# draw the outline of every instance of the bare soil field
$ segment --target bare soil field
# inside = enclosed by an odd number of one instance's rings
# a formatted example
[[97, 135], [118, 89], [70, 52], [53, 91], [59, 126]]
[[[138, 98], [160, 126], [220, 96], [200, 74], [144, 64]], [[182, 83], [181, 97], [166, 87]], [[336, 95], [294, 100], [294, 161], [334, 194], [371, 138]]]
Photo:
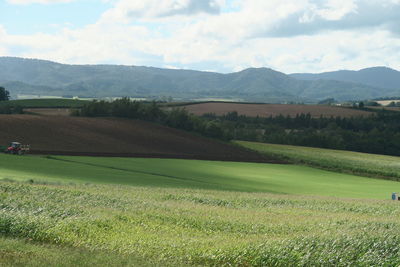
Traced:
[[24, 108], [24, 112], [32, 113], [41, 115], [62, 116], [69, 116], [71, 112], [71, 109], [69, 108]]
[[347, 108], [342, 107], [318, 105], [300, 105], [278, 104], [264, 104], [218, 103], [202, 103], [198, 104], [194, 104], [183, 106], [187, 111], [196, 115], [202, 115], [206, 113], [214, 113], [217, 115], [227, 114], [228, 112], [237, 111], [239, 115], [244, 115], [252, 117], [268, 117], [273, 116], [273, 117], [281, 115], [294, 117], [298, 114], [304, 113], [305, 114], [310, 113], [312, 117], [318, 117], [322, 116], [327, 117], [335, 116], [345, 117], [368, 116], [372, 114], [371, 112]]
[[0, 115], [0, 145], [5, 145], [13, 141], [31, 145], [32, 153], [39, 154], [78, 155], [102, 156], [176, 158], [260, 162], [274, 162], [257, 153], [228, 144], [164, 126], [141, 121], [118, 118], [93, 118], [27, 115]]
[[368, 106], [368, 108], [376, 110], [383, 110], [396, 111], [400, 111], [400, 107], [395, 107], [379, 106]]

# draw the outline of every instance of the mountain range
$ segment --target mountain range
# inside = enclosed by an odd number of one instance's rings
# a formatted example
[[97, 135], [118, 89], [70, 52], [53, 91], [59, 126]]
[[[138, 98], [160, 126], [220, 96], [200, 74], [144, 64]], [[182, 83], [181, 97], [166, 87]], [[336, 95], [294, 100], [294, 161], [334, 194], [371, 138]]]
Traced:
[[368, 85], [373, 87], [389, 89], [400, 89], [400, 72], [386, 67], [371, 67], [373, 68], [368, 68], [357, 71], [343, 70], [331, 72], [326, 72], [318, 74], [314, 74], [302, 73], [291, 74], [290, 76], [297, 79], [306, 80], [334, 80], [346, 82], [356, 83]]
[[44, 60], [9, 57], [0, 57], [0, 85], [6, 88], [14, 98], [20, 95], [38, 95], [96, 97], [117, 97], [126, 96], [140, 98], [153, 98], [170, 97], [180, 100], [213, 99], [228, 99], [245, 101], [278, 103], [287, 102], [317, 102], [324, 99], [333, 98], [339, 101], [372, 99], [374, 98], [400, 96], [400, 72], [392, 69], [381, 67], [371, 68], [358, 71], [341, 71], [316, 74], [292, 74], [288, 75], [268, 68], [250, 68], [242, 71], [226, 74], [189, 70], [164, 69], [151, 67], [112, 65], [68, 65]]

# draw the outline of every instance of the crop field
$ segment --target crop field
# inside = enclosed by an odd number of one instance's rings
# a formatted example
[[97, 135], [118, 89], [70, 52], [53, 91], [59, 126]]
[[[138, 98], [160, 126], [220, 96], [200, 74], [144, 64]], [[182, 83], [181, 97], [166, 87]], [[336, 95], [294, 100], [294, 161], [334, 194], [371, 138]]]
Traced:
[[295, 165], [170, 159], [86, 157], [68, 156], [15, 156], [0, 154], [0, 262], [5, 266], [121, 266], [131, 265], [148, 266], [200, 266], [209, 265], [272, 266], [341, 266], [358, 265], [371, 266], [380, 265], [395, 266], [400, 264], [400, 251], [397, 246], [400, 241], [400, 203], [389, 200], [391, 192], [400, 189], [399, 182], [361, 177]]
[[395, 156], [390, 156], [346, 151], [306, 147], [263, 143], [240, 141], [234, 141], [238, 144], [247, 148], [252, 149], [265, 154], [270, 157], [279, 158], [297, 164], [307, 165], [320, 168], [341, 172], [351, 173], [360, 175], [386, 178], [396, 180], [400, 180], [400, 158]]
[[17, 141], [26, 144], [30, 144], [33, 153], [52, 154], [87, 155], [128, 156], [184, 158], [229, 160], [236, 161], [269, 161], [256, 153], [221, 142], [196, 135], [183, 131], [143, 121], [118, 118], [98, 118], [68, 117], [46, 116], [24, 115], [0, 115], [0, 145], [6, 145], [13, 141]]
[[13, 100], [2, 102], [0, 102], [0, 105], [17, 105], [26, 108], [78, 108], [83, 106], [87, 101], [85, 100], [68, 99], [64, 98], [56, 98], [54, 99], [29, 99], [17, 100]]
[[396, 107], [380, 106], [368, 106], [368, 109], [379, 110], [377, 111], [382, 110], [394, 111], [398, 112], [400, 111], [400, 107]]
[[304, 113], [305, 114], [310, 113], [312, 117], [319, 118], [320, 116], [327, 117], [338, 117], [336, 116], [345, 117], [368, 116], [374, 113], [371, 112], [348, 108], [323, 105], [300, 105], [278, 104], [256, 104], [234, 103], [216, 103], [211, 102], [209, 103], [192, 104], [184, 106], [187, 111], [196, 115], [202, 115], [208, 113], [213, 113], [217, 115], [223, 115], [229, 112], [236, 111], [240, 115], [244, 115], [252, 117], [260, 116], [261, 117], [273, 117], [281, 115], [294, 117], [298, 114]]
[[53, 116], [70, 116], [71, 114], [72, 109], [70, 108], [25, 108], [23, 109], [24, 113], [31, 113], [40, 115]]
[[261, 193], [235, 192], [219, 190], [190, 189], [162, 187], [142, 187], [122, 185], [82, 183], [35, 182], [1, 180], [0, 185], [0, 260], [3, 266], [123, 266], [129, 265], [152, 266], [202, 266], [206, 265], [271, 266], [398, 266], [400, 262], [400, 252], [398, 248], [400, 233], [399, 203], [386, 200], [363, 200]]
[[8, 155], [0, 155], [1, 166], [0, 171], [0, 179], [6, 179], [22, 181], [32, 180], [39, 182], [61, 182], [119, 184], [137, 186], [147, 186], [177, 188], [184, 188], [254, 192], [263, 192], [284, 194], [330, 196], [356, 198], [383, 199], [389, 199], [391, 192], [400, 189], [400, 183], [379, 179], [374, 179], [326, 171], [303, 166], [275, 164], [228, 162], [191, 160], [165, 159], [130, 158], [83, 157], [69, 156], [29, 156], [19, 157]]

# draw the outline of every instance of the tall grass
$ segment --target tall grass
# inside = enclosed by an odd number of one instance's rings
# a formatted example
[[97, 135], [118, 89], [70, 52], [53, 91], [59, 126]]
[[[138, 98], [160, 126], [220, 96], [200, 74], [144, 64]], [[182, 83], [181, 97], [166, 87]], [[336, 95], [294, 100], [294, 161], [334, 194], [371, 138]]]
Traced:
[[78, 108], [82, 107], [85, 103], [89, 102], [85, 100], [70, 99], [64, 98], [56, 98], [54, 99], [32, 99], [12, 100], [8, 101], [0, 102], [0, 106], [6, 105], [15, 106], [19, 106], [25, 108]]
[[235, 141], [235, 143], [245, 147], [275, 158], [283, 159], [296, 164], [306, 165], [339, 172], [354, 174], [365, 176], [386, 178], [388, 179], [400, 181], [400, 157], [354, 152], [338, 150], [316, 148], [296, 146], [240, 141]]
[[[216, 265], [265, 266], [397, 266], [400, 262], [400, 252], [398, 245], [400, 238], [400, 204], [391, 201], [343, 199], [324, 197], [313, 197], [281, 195], [264, 193], [245, 193], [213, 190], [123, 186], [119, 185], [67, 184], [43, 184], [7, 181], [2, 180], [0, 184], [0, 230], [2, 238], [0, 244], [7, 243], [7, 250], [0, 248], [0, 259], [4, 259], [5, 265], [12, 265], [17, 259], [11, 255], [23, 254], [23, 247], [51, 245], [40, 252], [31, 252], [42, 255], [36, 263], [45, 263], [46, 253], [50, 256], [57, 248], [80, 252], [83, 259], [94, 255], [101, 258], [136, 257], [154, 265]], [[19, 244], [11, 247], [10, 242]], [[35, 243], [23, 243], [27, 240]]]

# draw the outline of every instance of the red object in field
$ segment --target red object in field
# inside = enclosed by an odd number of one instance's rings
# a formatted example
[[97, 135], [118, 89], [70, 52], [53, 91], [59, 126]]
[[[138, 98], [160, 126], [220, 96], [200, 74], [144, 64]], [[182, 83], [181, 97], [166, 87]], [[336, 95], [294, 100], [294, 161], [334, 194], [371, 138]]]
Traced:
[[18, 142], [12, 142], [9, 146], [6, 151], [6, 153], [12, 154], [16, 154], [21, 155], [26, 153], [29, 152], [30, 148], [30, 146], [28, 145], [22, 145]]

